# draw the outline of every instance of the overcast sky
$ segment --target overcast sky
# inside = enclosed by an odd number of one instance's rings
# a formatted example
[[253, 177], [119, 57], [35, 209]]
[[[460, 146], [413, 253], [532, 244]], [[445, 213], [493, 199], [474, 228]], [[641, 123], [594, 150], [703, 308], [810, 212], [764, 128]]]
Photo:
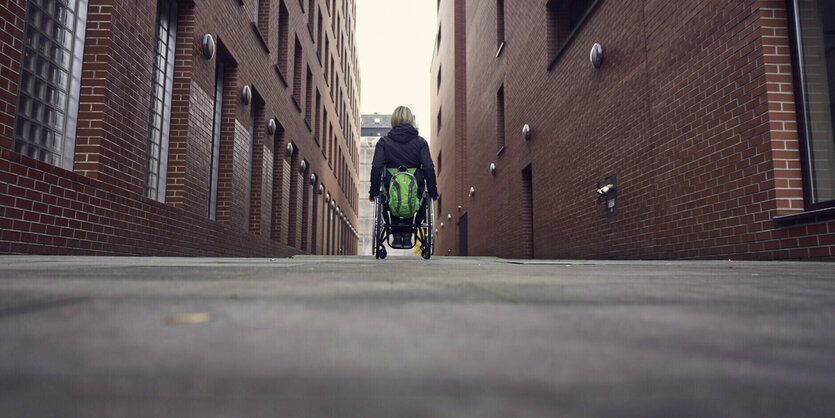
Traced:
[[389, 114], [399, 105], [408, 105], [417, 117], [421, 133], [428, 141], [430, 129], [429, 119], [430, 78], [429, 71], [433, 52], [437, 21], [435, 0], [357, 0], [357, 43], [361, 72], [361, 114], [375, 113]]

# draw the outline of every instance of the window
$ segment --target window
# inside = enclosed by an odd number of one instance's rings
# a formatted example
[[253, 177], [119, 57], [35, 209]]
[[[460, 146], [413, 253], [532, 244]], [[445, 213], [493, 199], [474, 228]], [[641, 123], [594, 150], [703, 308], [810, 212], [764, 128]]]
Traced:
[[270, 0], [255, 0], [254, 5], [254, 22], [262, 37], [266, 40], [269, 34], [269, 24]]
[[437, 201], [438, 208], [437, 211], [439, 215], [437, 216], [440, 218], [442, 218], [442, 211], [443, 213], [442, 206], [442, 195], [439, 195]]
[[320, 119], [322, 115], [322, 111], [321, 96], [317, 86], [316, 91], [315, 108], [318, 113], [318, 118], [314, 121], [315, 123], [314, 138], [318, 144], [320, 138], [320, 122], [319, 117]]
[[439, 151], [437, 159], [437, 169], [439, 175], [442, 171], [442, 151]]
[[551, 61], [548, 68], [551, 69], [558, 58], [575, 33], [581, 26], [594, 8], [598, 4], [599, 0], [551, 0], [547, 3], [548, 21], [548, 50]]
[[258, 107], [256, 100], [253, 98], [250, 108], [249, 141], [247, 173], [246, 177], [247, 181], [245, 191], [245, 197], [244, 201], [245, 207], [244, 211], [245, 217], [245, 230], [249, 231], [250, 229], [251, 206], [252, 176], [254, 146], [256, 123], [256, 107]]
[[437, 130], [439, 134], [442, 124], [442, 109], [439, 109], [437, 116]]
[[436, 48], [439, 52], [440, 49], [441, 39], [441, 26], [439, 26], [436, 41]]
[[[321, 64], [322, 60], [322, 42], [321, 42], [323, 35], [323, 18], [320, 10], [318, 13], [318, 19], [317, 42], [318, 42], [317, 49], [317, 59], [318, 57]], [[327, 55], [327, 50], [326, 53]]]
[[222, 111], [224, 90], [225, 70], [223, 62], [219, 59], [216, 59], [215, 87], [212, 137], [211, 160], [209, 195], [209, 219], [215, 220], [217, 215], [217, 204], [218, 184], [219, 162], [220, 146]]
[[284, 75], [287, 71], [288, 59], [288, 47], [287, 40], [288, 42], [289, 15], [288, 11], [283, 0], [279, 0], [278, 32], [278, 57], [277, 62], [278, 68]]
[[15, 125], [14, 140], [14, 151], [45, 162], [71, 170], [73, 166], [77, 122], [78, 104], [87, 10], [87, 0], [69, 0], [64, 2], [46, 1], [27, 1], [27, 7]]
[[[309, 0], [308, 15], [308, 27], [311, 37], [313, 36], [313, 31], [315, 28], [315, 13], [314, 15], [315, 9], [315, 0]], [[316, 40], [313, 41], [316, 42]]]
[[441, 73], [442, 75], [442, 67], [439, 65], [437, 77], [437, 92], [439, 92], [442, 80]]
[[300, 105], [301, 103], [302, 73], [302, 63], [303, 59], [302, 54], [302, 48], [297, 35], [295, 39], [294, 58], [294, 86], [292, 98], [294, 99], [295, 103], [298, 107], [298, 111], [302, 111]]
[[306, 73], [305, 106], [305, 119], [309, 129], [311, 126], [311, 122], [312, 90], [312, 73], [308, 65]]
[[501, 52], [501, 49], [505, 41], [505, 37], [504, 8], [504, 0], [496, 0], [497, 8], [496, 30], [497, 38], [497, 54]]
[[796, 91], [804, 177], [804, 195], [807, 210], [835, 207], [835, 135], [832, 130], [835, 125], [835, 4], [830, 1], [792, 0], [796, 67], [799, 76], [795, 78], [798, 84]]
[[496, 119], [497, 123], [497, 149], [500, 154], [505, 147], [505, 133], [506, 129], [505, 124], [505, 109], [504, 86], [502, 85], [497, 93], [497, 115]]
[[170, 127], [176, 37], [177, 3], [170, 0], [158, 0], [157, 5], [155, 47], [150, 108], [149, 133], [146, 161], [145, 193], [146, 197], [163, 202], [165, 197], [165, 191], [167, 168], [169, 131]]

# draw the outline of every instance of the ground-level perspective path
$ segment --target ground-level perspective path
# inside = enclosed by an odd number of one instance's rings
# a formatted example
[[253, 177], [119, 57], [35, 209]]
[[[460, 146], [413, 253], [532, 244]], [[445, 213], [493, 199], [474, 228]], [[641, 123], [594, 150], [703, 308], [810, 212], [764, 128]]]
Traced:
[[713, 417], [830, 416], [835, 410], [835, 263], [712, 261], [708, 262], [513, 260], [493, 258], [444, 258], [300, 257], [289, 259], [232, 259], [0, 256], [0, 416], [122, 417], [155, 416], [200, 417], [410, 417], [415, 416], [466, 417], [597, 416]]

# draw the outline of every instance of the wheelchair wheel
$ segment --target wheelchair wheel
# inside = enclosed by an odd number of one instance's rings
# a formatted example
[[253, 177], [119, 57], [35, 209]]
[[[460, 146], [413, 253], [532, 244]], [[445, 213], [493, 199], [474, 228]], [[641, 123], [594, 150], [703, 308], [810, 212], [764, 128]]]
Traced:
[[379, 197], [375, 198], [373, 219], [372, 228], [372, 254], [378, 259], [379, 257], [378, 250], [380, 246], [379, 233], [379, 227], [378, 225], [380, 220], [379, 213]]
[[385, 227], [383, 217], [383, 204], [381, 196], [378, 195], [375, 201], [374, 223], [373, 232], [374, 236], [373, 241], [373, 252], [376, 259], [385, 259], [387, 254], [384, 244]]
[[434, 254], [435, 244], [435, 233], [434, 226], [435, 222], [434, 205], [434, 200], [430, 198], [428, 202], [426, 216], [428, 233], [426, 237], [428, 241], [427, 250], [428, 255], [424, 258], [428, 260], [430, 256]]

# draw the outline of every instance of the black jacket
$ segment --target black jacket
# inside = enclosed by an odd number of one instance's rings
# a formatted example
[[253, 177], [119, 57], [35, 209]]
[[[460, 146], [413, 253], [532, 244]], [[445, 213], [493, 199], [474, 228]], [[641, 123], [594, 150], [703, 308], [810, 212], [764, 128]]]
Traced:
[[426, 183], [431, 199], [437, 199], [438, 195], [434, 167], [431, 157], [428, 144], [425, 139], [419, 136], [417, 129], [407, 123], [393, 128], [389, 133], [377, 142], [371, 168], [371, 187], [369, 191], [369, 196], [374, 197], [378, 195], [381, 185], [381, 176], [385, 168], [397, 168], [401, 166], [422, 169], [423, 179]]

